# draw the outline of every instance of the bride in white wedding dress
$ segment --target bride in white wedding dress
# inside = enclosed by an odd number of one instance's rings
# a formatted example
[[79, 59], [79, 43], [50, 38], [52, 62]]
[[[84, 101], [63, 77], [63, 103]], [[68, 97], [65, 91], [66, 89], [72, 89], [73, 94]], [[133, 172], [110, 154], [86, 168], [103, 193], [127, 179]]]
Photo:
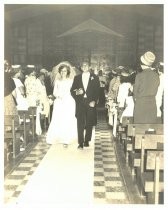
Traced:
[[53, 106], [53, 110], [51, 122], [49, 126], [46, 138], [46, 143], [51, 144], [61, 143], [66, 147], [71, 143], [74, 141], [77, 141], [77, 123], [75, 115], [75, 102], [71, 95], [70, 90], [75, 75], [75, 71], [71, 65], [67, 62], [62, 62], [55, 67], [54, 66], [52, 73], [54, 82], [54, 86], [53, 95], [55, 98]]

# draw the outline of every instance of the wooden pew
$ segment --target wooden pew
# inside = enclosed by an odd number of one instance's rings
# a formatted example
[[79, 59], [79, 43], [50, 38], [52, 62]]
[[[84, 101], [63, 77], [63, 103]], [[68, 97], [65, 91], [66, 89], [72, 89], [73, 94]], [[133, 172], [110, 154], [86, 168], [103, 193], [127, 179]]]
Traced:
[[31, 123], [31, 128], [33, 141], [35, 141], [35, 133], [36, 125], [35, 127], [36, 123], [35, 124], [36, 117], [36, 113], [37, 107], [30, 107], [28, 108], [29, 114], [29, 115]]
[[[163, 178], [164, 168], [164, 152], [162, 151], [147, 151], [146, 158], [146, 164], [145, 162], [146, 167], [146, 171], [142, 172], [138, 174], [140, 182], [142, 189], [145, 193], [147, 193], [147, 201], [151, 203], [158, 204], [159, 202], [159, 194], [160, 192], [164, 192], [164, 182]], [[152, 199], [150, 202], [148, 197], [152, 192]]]
[[[164, 137], [163, 135], [151, 134], [137, 134], [135, 137], [135, 145], [134, 143], [135, 150], [139, 150], [141, 152], [137, 153], [134, 153], [134, 164], [132, 170], [136, 168], [136, 174], [137, 178], [136, 180], [141, 196], [145, 193], [143, 186], [142, 180], [141, 178], [141, 174], [143, 174], [146, 168], [146, 155], [149, 150], [152, 151], [152, 150], [157, 151], [163, 150], [164, 141]], [[148, 173], [150, 178], [151, 174], [149, 173]]]
[[[17, 115], [5, 115], [4, 118], [4, 150], [5, 148], [4, 155], [5, 164], [6, 166], [9, 161], [9, 156], [10, 154], [11, 158], [17, 158], [20, 152], [20, 134], [19, 129], [18, 129], [20, 125], [19, 124], [19, 116]], [[9, 152], [8, 149], [9, 144], [11, 145], [12, 149], [13, 150]]]
[[18, 112], [20, 119], [21, 123], [20, 124], [20, 132], [24, 133], [23, 134], [23, 144], [25, 150], [29, 142], [28, 141], [28, 134], [30, 130], [30, 119], [28, 110], [18, 110]]
[[[142, 133], [145, 127], [146, 130], [146, 125], [150, 127], [150, 125], [151, 125], [151, 128], [154, 128], [155, 131], [157, 129], [157, 133], [158, 133], [160, 129], [160, 124], [161, 126], [162, 124], [161, 129], [163, 129], [163, 124], [161, 123], [161, 119], [159, 116], [157, 119], [157, 123], [155, 124], [135, 124], [133, 122], [133, 117], [123, 117], [122, 122], [122, 124], [118, 125], [118, 132], [119, 136], [118, 134], [121, 143], [124, 144], [125, 144], [123, 140], [125, 140], [130, 137], [134, 137], [135, 135], [135, 127], [140, 127], [138, 131], [138, 132]], [[156, 126], [155, 125], [158, 125], [159, 123], [159, 127], [157, 128], [155, 129]], [[152, 126], [154, 125], [154, 127]]]
[[146, 135], [137, 134], [135, 137], [135, 142], [134, 146], [135, 150], [140, 150], [140, 156], [139, 165], [135, 165], [138, 167], [138, 166], [141, 167], [141, 172], [145, 171], [144, 170], [144, 163], [145, 151], [146, 149], [155, 150], [163, 150], [164, 139], [164, 135], [160, 134], [161, 135], [155, 134], [144, 134]]
[[164, 137], [162, 134], [136, 134], [135, 137], [133, 144], [133, 148], [132, 151], [129, 152], [129, 165], [131, 169], [132, 174], [134, 177], [135, 173], [135, 170], [136, 168], [141, 166], [142, 168], [141, 172], [142, 171], [144, 166], [143, 166], [145, 151], [145, 149], [157, 150], [158, 149], [163, 149], [163, 145]]
[[127, 136], [125, 141], [124, 142], [125, 153], [126, 159], [126, 163], [128, 163], [128, 156], [129, 152], [133, 150], [133, 146], [135, 138], [135, 135], [138, 134], [145, 134], [145, 132], [147, 132], [153, 134], [163, 134], [163, 124], [128, 124], [127, 129]]
[[152, 131], [158, 134], [163, 134], [163, 124], [130, 124], [128, 125], [127, 136], [133, 136], [134, 138], [135, 134], [135, 133], [139, 133], [140, 134], [144, 133], [144, 131], [148, 131], [152, 133]]

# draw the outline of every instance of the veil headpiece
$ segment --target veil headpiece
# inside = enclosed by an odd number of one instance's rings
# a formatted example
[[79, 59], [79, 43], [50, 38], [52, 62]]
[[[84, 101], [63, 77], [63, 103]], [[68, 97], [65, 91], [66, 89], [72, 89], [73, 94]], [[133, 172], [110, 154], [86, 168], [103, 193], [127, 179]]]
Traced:
[[66, 66], [64, 67], [68, 66], [70, 71], [70, 75], [69, 73], [68, 78], [73, 79], [76, 74], [75, 68], [67, 61], [64, 61], [60, 63], [54, 67], [53, 68], [51, 74], [51, 81], [53, 85], [54, 85], [54, 84], [56, 80], [60, 80], [61, 79], [61, 75], [59, 71], [59, 70], [61, 66]]

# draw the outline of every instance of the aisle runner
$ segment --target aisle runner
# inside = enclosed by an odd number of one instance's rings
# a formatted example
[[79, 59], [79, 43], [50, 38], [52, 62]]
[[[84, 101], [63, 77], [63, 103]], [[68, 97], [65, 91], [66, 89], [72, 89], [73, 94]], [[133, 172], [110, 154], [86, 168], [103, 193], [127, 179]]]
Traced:
[[47, 152], [50, 146], [48, 145], [43, 141], [39, 141], [35, 147], [32, 150], [12, 172], [5, 178], [4, 185], [4, 203], [15, 203], [17, 199], [17, 198], [21, 192], [23, 190], [29, 179], [31, 177], [41, 161]]
[[90, 147], [83, 150], [77, 150], [77, 143], [75, 142], [67, 148], [64, 148], [62, 144], [52, 145], [51, 147], [32, 176], [17, 200], [17, 205], [31, 206], [38, 205], [42, 206], [46, 206], [50, 205], [55, 207], [65, 205], [74, 205], [93, 204], [93, 185], [94, 163], [94, 141], [92, 141]]
[[98, 124], [96, 128], [95, 142], [94, 161], [94, 199], [95, 203], [102, 203], [121, 204], [125, 204], [129, 203], [126, 188], [123, 181], [120, 169], [119, 168], [116, 157], [112, 140], [110, 129], [107, 124], [104, 118], [100, 113], [98, 121]]

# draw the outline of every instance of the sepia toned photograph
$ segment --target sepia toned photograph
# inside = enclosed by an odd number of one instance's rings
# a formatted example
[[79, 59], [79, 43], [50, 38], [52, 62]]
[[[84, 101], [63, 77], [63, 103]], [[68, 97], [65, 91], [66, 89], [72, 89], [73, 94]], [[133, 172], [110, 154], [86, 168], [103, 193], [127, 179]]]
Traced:
[[51, 206], [56, 209], [60, 207], [67, 208], [71, 207], [91, 209], [105, 205], [112, 209], [114, 204], [126, 204], [161, 205], [165, 205], [164, 194], [165, 185], [164, 180], [164, 10], [165, 4], [161, 3], [128, 4], [106, 3], [83, 4], [77, 3], [62, 4], [50, 3], [14, 3], [4, 2], [4, 74], [4, 117], [3, 170], [4, 179], [2, 196], [4, 206], [20, 207], [25, 206], [28, 210], [38, 206], [42, 207]]

